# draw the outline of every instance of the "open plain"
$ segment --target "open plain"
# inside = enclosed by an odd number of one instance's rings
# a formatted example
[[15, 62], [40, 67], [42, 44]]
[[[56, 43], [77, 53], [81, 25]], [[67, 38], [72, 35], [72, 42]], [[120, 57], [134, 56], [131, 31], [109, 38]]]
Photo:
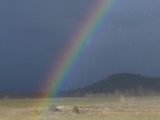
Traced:
[[[110, 96], [112, 97], [84, 97], [66, 98], [44, 99], [1, 99], [0, 102], [0, 120], [152, 120], [159, 120], [160, 118], [160, 97], [158, 96], [152, 96], [134, 97], [130, 97], [122, 96], [116, 97]], [[79, 111], [76, 115], [73, 112], [73, 107], [76, 105]], [[43, 106], [42, 103], [46, 105], [47, 106]]]

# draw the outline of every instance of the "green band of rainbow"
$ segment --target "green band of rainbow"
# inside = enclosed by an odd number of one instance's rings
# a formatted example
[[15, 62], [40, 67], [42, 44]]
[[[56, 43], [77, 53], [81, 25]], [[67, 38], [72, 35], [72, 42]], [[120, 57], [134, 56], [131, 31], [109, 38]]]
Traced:
[[78, 28], [76, 29], [78, 30], [76, 34], [72, 36], [72, 37], [69, 42], [61, 52], [60, 52], [58, 57], [57, 58], [57, 62], [53, 65], [53, 69], [52, 70], [45, 81], [43, 86], [46, 88], [42, 88], [46, 91], [50, 91], [50, 93], [45, 96], [42, 97], [45, 97], [56, 96], [56, 94], [59, 89], [61, 85], [65, 80], [69, 72], [74, 66], [78, 57], [83, 51], [84, 48], [87, 43], [91, 41], [95, 33], [98, 28], [102, 23], [108, 15], [112, 7], [117, 0], [97, 0], [95, 4], [87, 15], [83, 23], [85, 23]]

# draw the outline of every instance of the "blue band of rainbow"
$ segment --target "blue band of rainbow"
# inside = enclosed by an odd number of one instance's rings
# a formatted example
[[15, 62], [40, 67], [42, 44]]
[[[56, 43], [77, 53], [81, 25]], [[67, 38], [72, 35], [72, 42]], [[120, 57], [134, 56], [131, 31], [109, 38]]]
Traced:
[[86, 14], [84, 22], [83, 21], [84, 24], [77, 28], [77, 31], [75, 35], [71, 36], [71, 38], [66, 46], [61, 51], [57, 57], [57, 59], [54, 63], [51, 70], [46, 79], [45, 79], [41, 89], [42, 89], [45, 91], [49, 91], [50, 93], [42, 97], [55, 97], [57, 92], [58, 90], [59, 92], [60, 87], [65, 81], [69, 72], [74, 66], [75, 65], [79, 55], [83, 52], [84, 49], [86, 44], [90, 42], [94, 36], [94, 35], [99, 27], [103, 23], [105, 19], [109, 14], [113, 6], [117, 0], [97, 0], [94, 4], [90, 11]]

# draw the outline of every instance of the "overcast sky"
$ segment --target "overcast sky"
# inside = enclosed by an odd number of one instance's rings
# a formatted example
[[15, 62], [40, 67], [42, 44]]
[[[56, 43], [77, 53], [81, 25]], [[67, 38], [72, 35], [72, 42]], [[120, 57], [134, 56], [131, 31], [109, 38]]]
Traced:
[[[50, 65], [54, 63], [59, 51], [63, 50], [63, 46], [69, 41], [78, 27], [83, 21], [82, 21], [93, 4], [95, 0], [0, 0], [0, 91], [27, 91], [31, 92], [36, 91], [46, 76], [50, 69]], [[95, 82], [109, 75], [116, 73], [128, 72], [148, 76], [160, 76], [160, 21], [160, 0], [117, 0], [110, 13], [104, 21], [91, 41], [91, 43], [87, 45], [84, 54], [85, 57], [80, 59], [77, 64], [76, 70], [70, 80], [72, 84], [66, 85], [69, 88], [81, 87]]]

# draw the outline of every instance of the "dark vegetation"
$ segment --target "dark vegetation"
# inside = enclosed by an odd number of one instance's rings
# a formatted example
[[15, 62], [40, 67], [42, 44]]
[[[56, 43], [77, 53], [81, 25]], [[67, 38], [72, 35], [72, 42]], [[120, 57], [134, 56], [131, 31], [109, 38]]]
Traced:
[[[115, 74], [105, 78], [101, 80], [100, 81], [85, 87], [72, 90], [62, 91], [58, 92], [58, 97], [83, 97], [89, 95], [98, 94], [113, 95], [125, 94], [128, 95], [141, 95], [156, 94], [160, 93], [160, 78], [155, 78], [147, 77], [139, 75], [128, 73], [122, 73], [118, 74]], [[0, 98], [38, 98], [38, 96], [46, 96], [41, 94], [48, 94], [46, 93], [7, 93], [1, 92], [0, 94]]]
[[72, 111], [74, 115], [75, 114], [79, 114], [79, 110], [77, 106], [74, 106]]
[[101, 80], [100, 81], [88, 86], [81, 88], [73, 90], [67, 91], [58, 92], [60, 96], [86, 96], [86, 94], [101, 94], [103, 93], [107, 95], [108, 94], [117, 95], [121, 94], [134, 95], [143, 95], [154, 94], [158, 94], [160, 91], [160, 78], [156, 78], [146, 77], [139, 75], [128, 73], [121, 73], [119, 74], [115, 74], [105, 78]]

